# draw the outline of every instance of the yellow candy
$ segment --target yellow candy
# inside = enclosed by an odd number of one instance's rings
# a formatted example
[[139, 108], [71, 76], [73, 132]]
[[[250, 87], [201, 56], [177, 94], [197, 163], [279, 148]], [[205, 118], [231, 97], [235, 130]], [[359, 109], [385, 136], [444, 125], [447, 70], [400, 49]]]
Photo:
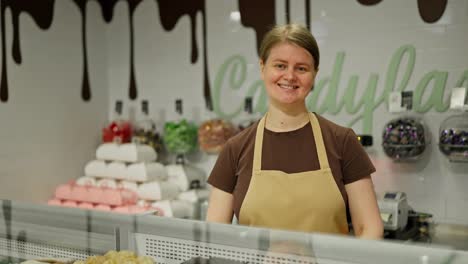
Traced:
[[112, 250], [107, 252], [104, 256], [93, 256], [89, 257], [86, 261], [77, 261], [73, 264], [154, 264], [153, 258], [146, 256], [142, 256], [138, 257], [135, 253], [131, 251], [125, 250], [119, 252]]
[[138, 258], [138, 264], [154, 264], [154, 262], [152, 258], [147, 256], [141, 256], [139, 257]]

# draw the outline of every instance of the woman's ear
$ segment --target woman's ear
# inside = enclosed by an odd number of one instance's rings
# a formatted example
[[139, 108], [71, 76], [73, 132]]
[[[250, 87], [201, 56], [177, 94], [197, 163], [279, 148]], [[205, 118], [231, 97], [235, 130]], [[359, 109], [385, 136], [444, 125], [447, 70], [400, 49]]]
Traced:
[[265, 64], [264, 66], [264, 62], [263, 59], [260, 59], [259, 62], [260, 70], [263, 71]]
[[265, 65], [263, 60], [261, 58], [259, 61], [260, 71], [261, 78], [263, 81], [264, 77], [264, 69]]
[[313, 84], [310, 91], [311, 92], [314, 90], [316, 78], [316, 77], [318, 73], [319, 69], [317, 66], [317, 70], [316, 68], [313, 78], [314, 79]]

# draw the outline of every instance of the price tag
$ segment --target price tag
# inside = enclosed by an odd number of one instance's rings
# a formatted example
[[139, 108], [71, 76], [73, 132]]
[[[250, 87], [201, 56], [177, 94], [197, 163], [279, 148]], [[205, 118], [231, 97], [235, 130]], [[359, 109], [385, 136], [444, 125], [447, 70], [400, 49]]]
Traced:
[[411, 91], [405, 91], [401, 92], [394, 92], [390, 93], [389, 102], [389, 112], [393, 113], [397, 113], [406, 111], [412, 109], [413, 101], [413, 92]]
[[466, 93], [467, 88], [463, 87], [458, 87], [452, 89], [450, 105], [451, 110], [452, 109], [459, 109], [467, 107], [468, 109], [468, 105], [467, 101], [468, 99]]

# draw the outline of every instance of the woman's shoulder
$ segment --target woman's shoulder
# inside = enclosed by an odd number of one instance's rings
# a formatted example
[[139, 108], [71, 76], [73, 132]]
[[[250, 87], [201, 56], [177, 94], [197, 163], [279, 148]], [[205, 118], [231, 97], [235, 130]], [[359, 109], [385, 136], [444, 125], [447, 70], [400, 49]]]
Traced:
[[316, 116], [318, 120], [321, 127], [322, 131], [331, 132], [335, 135], [338, 136], [343, 136], [349, 133], [351, 129], [351, 128], [340, 125], [316, 113], [314, 113]]
[[259, 120], [258, 120], [254, 122], [249, 126], [245, 128], [229, 139], [229, 141], [239, 143], [243, 142], [246, 140], [250, 139], [251, 137], [256, 135], [256, 132], [258, 124], [261, 121]]
[[252, 124], [241, 131], [239, 132], [228, 140], [226, 145], [232, 148], [242, 149], [243, 148], [250, 143], [255, 141], [255, 138], [258, 124], [260, 120], [257, 120]]

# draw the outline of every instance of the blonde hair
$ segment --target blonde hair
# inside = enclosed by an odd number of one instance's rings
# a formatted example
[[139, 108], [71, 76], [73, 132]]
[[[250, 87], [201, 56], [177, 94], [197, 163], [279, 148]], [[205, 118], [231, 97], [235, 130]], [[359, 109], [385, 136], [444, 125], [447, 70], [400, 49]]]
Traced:
[[262, 61], [266, 62], [269, 56], [271, 50], [276, 44], [285, 42], [294, 44], [307, 50], [312, 56], [314, 60], [314, 64], [315, 70], [318, 70], [319, 62], [320, 58], [319, 49], [316, 40], [309, 30], [305, 26], [298, 24], [288, 24], [284, 25], [277, 25], [272, 28], [264, 37], [260, 45], [259, 54]]

